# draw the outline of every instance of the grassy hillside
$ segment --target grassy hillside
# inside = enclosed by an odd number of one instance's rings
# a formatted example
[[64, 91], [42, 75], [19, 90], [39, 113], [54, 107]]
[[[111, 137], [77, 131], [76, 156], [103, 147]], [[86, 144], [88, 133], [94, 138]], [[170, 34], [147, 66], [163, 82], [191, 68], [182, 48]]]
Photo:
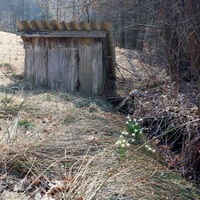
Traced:
[[[121, 133], [126, 127], [127, 116], [118, 112], [104, 98], [87, 97], [68, 94], [36, 88], [24, 80], [20, 79], [18, 75], [23, 72], [23, 64], [24, 54], [22, 41], [13, 34], [0, 32], [1, 41], [0, 48], [1, 53], [0, 68], [0, 139], [0, 187], [2, 199], [56, 199], [113, 200], [122, 199], [126, 200], [141, 199], [155, 200], [172, 199], [177, 200], [200, 199], [197, 189], [183, 178], [179, 172], [169, 170], [167, 160], [162, 158], [162, 151], [151, 142], [152, 147], [156, 149], [155, 153], [147, 152], [144, 143], [136, 143], [125, 150], [125, 154], [121, 154], [115, 144]], [[150, 72], [150, 67], [143, 63], [137, 52], [120, 49], [116, 49], [118, 65], [125, 66], [127, 70], [120, 69], [117, 75], [117, 95], [126, 95], [133, 89], [144, 86], [149, 78], [159, 73], [161, 80], [165, 73], [155, 66]], [[148, 100], [144, 102], [138, 99], [135, 114], [131, 119], [151, 115], [148, 108], [154, 109]], [[154, 79], [147, 84], [154, 85]], [[146, 113], [140, 111], [146, 109]]]

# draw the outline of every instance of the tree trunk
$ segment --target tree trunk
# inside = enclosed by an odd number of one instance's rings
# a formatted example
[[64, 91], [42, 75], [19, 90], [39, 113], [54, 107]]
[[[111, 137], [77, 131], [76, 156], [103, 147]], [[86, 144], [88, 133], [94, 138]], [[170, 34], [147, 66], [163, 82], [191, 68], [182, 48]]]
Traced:
[[199, 9], [197, 4], [197, 0], [196, 2], [193, 0], [194, 1], [185, 0], [185, 7], [187, 20], [189, 20], [189, 25], [187, 33], [187, 37], [189, 45], [190, 50], [189, 53], [191, 61], [191, 73], [199, 78], [200, 74], [199, 69], [200, 71], [200, 16]]

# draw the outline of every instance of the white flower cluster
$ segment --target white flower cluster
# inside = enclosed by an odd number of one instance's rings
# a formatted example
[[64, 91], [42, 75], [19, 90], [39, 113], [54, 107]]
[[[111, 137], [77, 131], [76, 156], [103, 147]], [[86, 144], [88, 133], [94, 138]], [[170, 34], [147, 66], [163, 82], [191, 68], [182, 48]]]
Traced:
[[115, 144], [118, 147], [123, 148], [128, 147], [136, 141], [142, 134], [143, 133], [141, 129], [140, 128], [140, 123], [139, 125], [138, 121], [142, 121], [142, 119], [136, 120], [138, 119], [134, 119], [133, 122], [131, 118], [128, 114], [126, 123], [127, 125], [127, 130], [126, 130], [122, 132], [121, 133], [120, 137], [119, 138]]
[[134, 138], [135, 136], [138, 132], [140, 135], [143, 133], [142, 130], [135, 129], [134, 131], [135, 132], [131, 134]]
[[155, 153], [156, 152], [154, 148], [153, 150], [150, 145], [145, 145], [145, 148], [149, 151], [153, 153]]
[[[127, 119], [130, 123], [132, 121], [130, 116], [128, 114]], [[142, 121], [142, 118], [138, 119], [138, 120], [134, 118], [133, 120], [134, 122], [141, 121]]]
[[126, 131], [124, 131], [120, 134], [123, 135], [127, 135], [130, 134]]
[[127, 125], [132, 122], [132, 121], [129, 115], [127, 117], [126, 125]]
[[[138, 121], [140, 121], [140, 123], [143, 119], [142, 118], [138, 119], [138, 120], [134, 118], [133, 121], [135, 124], [135, 125], [139, 125]], [[130, 124], [128, 123], [132, 122], [132, 120], [128, 114], [126, 124]]]
[[136, 120], [138, 119], [133, 119], [133, 123], [129, 115], [127, 117], [127, 121], [126, 122], [127, 126], [131, 126], [132, 128], [132, 133], [129, 133], [135, 138], [137, 136], [142, 134], [143, 133], [141, 129], [140, 128], [138, 121], [142, 121], [142, 119]]
[[[123, 135], [120, 135], [120, 136], [116, 143], [115, 142], [116, 146], [123, 148], [128, 147], [130, 146], [129, 142], [125, 139]], [[121, 133], [127, 133], [125, 131]]]

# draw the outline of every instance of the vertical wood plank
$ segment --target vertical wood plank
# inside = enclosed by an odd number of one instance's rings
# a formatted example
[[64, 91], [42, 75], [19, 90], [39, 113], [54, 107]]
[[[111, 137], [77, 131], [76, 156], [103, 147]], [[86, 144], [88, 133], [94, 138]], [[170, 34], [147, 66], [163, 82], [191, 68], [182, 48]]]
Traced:
[[33, 81], [37, 84], [36, 85], [42, 86], [46, 86], [47, 84], [47, 73], [46, 58], [47, 54], [46, 49], [46, 42], [45, 38], [35, 38], [34, 41], [35, 46], [34, 47], [34, 64], [33, 62], [34, 72], [35, 80]]
[[26, 57], [25, 58], [25, 75], [27, 79], [33, 79], [33, 56], [34, 54], [33, 49], [30, 45], [26, 47], [25, 52]]
[[103, 66], [102, 49], [102, 44], [103, 43], [97, 42], [93, 44], [93, 52], [92, 61], [93, 79], [93, 87], [92, 94], [97, 95], [102, 93], [104, 88], [105, 82], [105, 74]]
[[86, 38], [82, 39], [81, 37], [79, 44], [79, 55], [80, 59], [79, 64], [79, 75], [80, 87], [79, 91], [84, 94], [92, 94], [93, 86], [93, 75], [92, 62], [93, 50], [92, 45], [93, 39], [91, 38]]
[[56, 78], [57, 80], [58, 74], [57, 74], [58, 72], [58, 63], [59, 65], [58, 60], [59, 58], [57, 57], [59, 56], [58, 53], [59, 53], [57, 49], [55, 48], [52, 48], [48, 49], [48, 86], [52, 89], [56, 89], [58, 88]]
[[48, 80], [49, 86], [53, 89], [55, 89], [68, 92], [72, 92], [72, 93], [76, 92], [77, 88], [78, 76], [78, 62], [77, 60], [78, 56], [77, 54], [78, 52], [76, 48], [50, 48], [48, 51]]

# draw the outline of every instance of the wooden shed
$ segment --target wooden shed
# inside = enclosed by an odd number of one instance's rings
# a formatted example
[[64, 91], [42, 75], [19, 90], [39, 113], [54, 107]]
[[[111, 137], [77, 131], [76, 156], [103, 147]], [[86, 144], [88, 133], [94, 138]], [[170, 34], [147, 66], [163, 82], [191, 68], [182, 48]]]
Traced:
[[17, 34], [21, 36], [25, 45], [25, 76], [31, 79], [35, 85], [46, 87], [65, 92], [73, 92], [71, 93], [79, 92], [85, 94], [98, 95], [103, 93], [107, 81], [115, 79], [115, 58], [114, 47], [112, 39], [112, 29], [109, 23], [103, 22], [100, 24], [96, 22], [89, 23], [83, 22], [79, 23], [75, 22], [59, 22], [55, 20], [49, 22], [47, 21], [38, 21], [34, 20], [32, 21], [17, 21], [18, 25], [18, 32]]

